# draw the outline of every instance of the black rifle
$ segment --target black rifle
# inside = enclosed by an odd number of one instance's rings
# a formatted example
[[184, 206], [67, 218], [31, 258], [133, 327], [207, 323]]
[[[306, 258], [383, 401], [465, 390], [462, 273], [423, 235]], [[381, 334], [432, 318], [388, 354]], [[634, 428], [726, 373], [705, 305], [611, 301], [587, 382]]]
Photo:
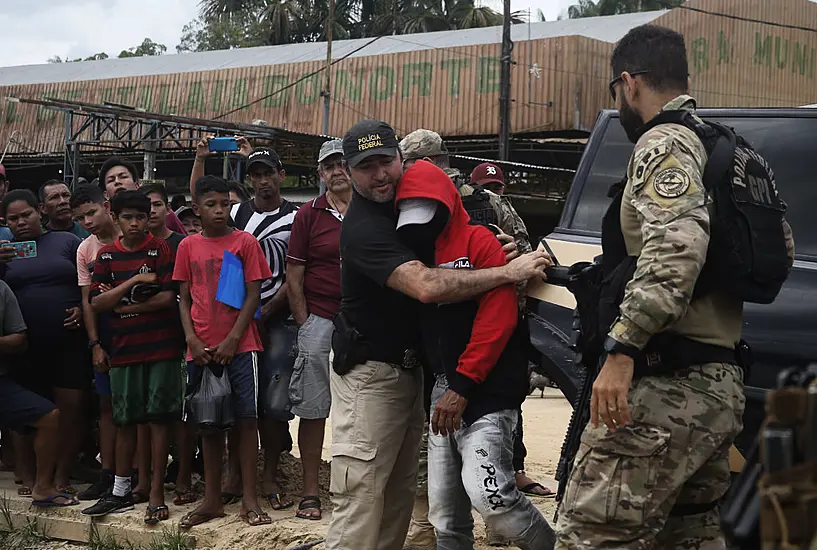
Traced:
[[601, 333], [599, 319], [599, 306], [602, 276], [601, 263], [580, 262], [570, 267], [557, 266], [547, 270], [547, 281], [551, 284], [565, 287], [574, 295], [576, 302], [573, 318], [573, 336], [570, 346], [575, 353], [575, 360], [583, 372], [583, 379], [581, 388], [572, 404], [573, 411], [561, 451], [556, 473], [556, 479], [559, 483], [556, 497], [557, 503], [562, 501], [584, 429], [590, 418], [590, 404], [593, 384], [598, 374], [603, 353], [603, 343], [605, 335]]

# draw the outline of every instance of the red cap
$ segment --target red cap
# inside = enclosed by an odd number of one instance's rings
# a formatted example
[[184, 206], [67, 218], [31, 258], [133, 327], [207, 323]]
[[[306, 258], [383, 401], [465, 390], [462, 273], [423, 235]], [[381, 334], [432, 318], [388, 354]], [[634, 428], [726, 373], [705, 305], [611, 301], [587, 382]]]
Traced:
[[470, 182], [476, 184], [484, 184], [494, 182], [505, 184], [503, 172], [499, 167], [491, 163], [482, 163], [474, 168], [470, 176]]

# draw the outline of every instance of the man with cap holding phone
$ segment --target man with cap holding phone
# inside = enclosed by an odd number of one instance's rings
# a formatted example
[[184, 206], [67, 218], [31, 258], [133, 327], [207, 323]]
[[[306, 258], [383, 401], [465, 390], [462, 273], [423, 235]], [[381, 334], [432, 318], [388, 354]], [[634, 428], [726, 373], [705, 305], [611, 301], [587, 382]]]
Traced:
[[341, 301], [340, 238], [342, 222], [352, 197], [351, 179], [343, 166], [341, 139], [324, 142], [318, 154], [318, 174], [327, 191], [301, 207], [295, 216], [287, 256], [286, 278], [290, 309], [298, 328], [298, 353], [289, 387], [293, 413], [300, 418], [298, 440], [303, 466], [303, 486], [302, 497], [296, 516], [303, 519], [321, 519], [322, 505], [318, 495], [319, 483], [318, 478], [325, 428], [331, 405], [329, 369], [329, 359], [333, 329], [333, 319], [339, 310]]
[[[408, 527], [415, 496], [419, 449], [425, 415], [423, 404], [423, 376], [419, 355], [419, 303], [454, 302], [476, 296], [501, 285], [543, 276], [551, 261], [544, 251], [525, 254], [503, 266], [481, 270], [428, 268], [398, 236], [394, 196], [404, 169], [394, 130], [383, 121], [363, 120], [354, 125], [343, 138], [344, 159], [353, 183], [352, 200], [342, 225], [340, 241], [342, 298], [340, 312], [335, 316], [330, 381], [332, 400], [332, 470], [330, 490], [335, 507], [326, 542], [327, 549], [354, 548], [361, 550], [401, 549]], [[441, 412], [453, 418], [460, 414], [453, 405]]]

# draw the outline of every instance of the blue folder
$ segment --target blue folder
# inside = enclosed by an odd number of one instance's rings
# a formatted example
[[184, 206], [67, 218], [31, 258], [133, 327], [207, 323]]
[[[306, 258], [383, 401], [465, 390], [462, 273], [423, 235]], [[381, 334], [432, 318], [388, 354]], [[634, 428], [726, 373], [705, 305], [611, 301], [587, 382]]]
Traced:
[[[246, 297], [246, 289], [245, 285], [243, 265], [240, 258], [225, 249], [222, 263], [216, 295], [216, 300], [236, 309], [241, 309]], [[260, 305], [253, 318], [260, 319]]]

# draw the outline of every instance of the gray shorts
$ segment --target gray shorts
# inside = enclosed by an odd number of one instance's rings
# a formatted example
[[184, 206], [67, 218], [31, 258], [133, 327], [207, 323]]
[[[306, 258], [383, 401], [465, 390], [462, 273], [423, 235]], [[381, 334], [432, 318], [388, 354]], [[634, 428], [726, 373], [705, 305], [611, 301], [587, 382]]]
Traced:
[[291, 412], [302, 419], [328, 419], [331, 403], [329, 368], [329, 357], [334, 326], [331, 320], [310, 313], [307, 320], [300, 328], [298, 334], [298, 352], [289, 386], [290, 399], [292, 404]]

